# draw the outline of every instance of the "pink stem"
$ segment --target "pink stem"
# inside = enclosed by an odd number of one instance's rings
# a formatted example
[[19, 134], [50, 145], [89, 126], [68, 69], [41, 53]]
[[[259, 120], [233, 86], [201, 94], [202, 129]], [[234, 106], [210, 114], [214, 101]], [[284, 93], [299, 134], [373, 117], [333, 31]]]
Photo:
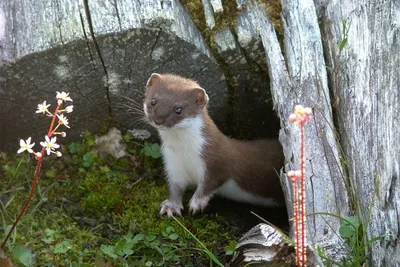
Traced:
[[306, 239], [305, 220], [306, 220], [305, 215], [305, 209], [306, 211], [305, 202], [306, 193], [305, 182], [305, 155], [304, 134], [304, 123], [301, 123], [300, 128], [300, 137], [301, 145], [300, 143], [301, 153], [300, 157], [301, 175], [301, 184], [300, 191], [301, 197], [300, 201], [301, 201], [300, 205], [301, 235], [301, 250], [302, 254], [301, 259], [301, 266], [306, 266], [306, 251], [305, 247], [306, 243]]

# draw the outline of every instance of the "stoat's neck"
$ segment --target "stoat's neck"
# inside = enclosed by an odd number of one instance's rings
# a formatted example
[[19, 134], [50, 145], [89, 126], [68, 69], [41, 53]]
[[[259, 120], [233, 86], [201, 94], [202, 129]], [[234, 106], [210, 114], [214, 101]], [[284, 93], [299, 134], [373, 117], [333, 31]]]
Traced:
[[196, 149], [201, 153], [208, 139], [205, 137], [204, 130], [205, 123], [203, 114], [194, 117], [190, 118], [186, 118], [179, 123], [171, 129], [158, 129], [162, 142], [164, 147], [174, 148], [187, 150], [188, 149]]

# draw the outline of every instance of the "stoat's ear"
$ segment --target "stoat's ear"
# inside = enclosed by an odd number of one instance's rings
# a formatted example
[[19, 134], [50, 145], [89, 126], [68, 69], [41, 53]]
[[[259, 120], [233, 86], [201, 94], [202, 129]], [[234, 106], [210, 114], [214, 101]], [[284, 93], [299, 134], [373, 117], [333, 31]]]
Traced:
[[200, 106], [203, 107], [207, 105], [209, 98], [206, 92], [203, 88], [194, 88], [193, 91], [196, 97], [196, 101], [195, 103]]
[[158, 82], [162, 80], [161, 75], [157, 73], [153, 73], [147, 82], [146, 87], [150, 87], [157, 83]]

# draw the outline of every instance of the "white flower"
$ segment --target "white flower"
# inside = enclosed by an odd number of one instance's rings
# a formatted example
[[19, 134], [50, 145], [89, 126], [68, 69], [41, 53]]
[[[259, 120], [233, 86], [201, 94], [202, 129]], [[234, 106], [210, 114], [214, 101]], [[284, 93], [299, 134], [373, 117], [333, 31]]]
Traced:
[[54, 135], [61, 135], [61, 137], [66, 137], [66, 132], [53, 132]]
[[73, 111], [73, 105], [69, 105], [71, 106], [67, 106], [65, 109], [65, 112], [70, 113]]
[[68, 128], [70, 128], [68, 125], [69, 123], [67, 118], [62, 114], [61, 115], [57, 115], [57, 116], [59, 120], [59, 124], [63, 124], [64, 125]]
[[26, 150], [30, 153], [33, 153], [32, 147], [36, 144], [34, 143], [30, 144], [31, 140], [31, 137], [29, 137], [25, 142], [22, 138], [20, 141], [20, 149], [16, 152], [19, 153], [20, 153]]
[[58, 151], [56, 153], [57, 157], [61, 157], [62, 155], [62, 153]]
[[33, 154], [38, 158], [42, 157], [42, 153], [41, 152], [37, 152]]
[[45, 138], [45, 142], [40, 142], [41, 145], [46, 148], [47, 155], [50, 155], [51, 151], [56, 149], [60, 147], [57, 143], [56, 145], [56, 137], [51, 138], [51, 140], [46, 134]]
[[50, 105], [49, 103], [47, 106], [46, 101], [44, 101], [43, 104], [39, 104], [38, 107], [38, 111], [37, 109], [36, 113], [41, 113], [46, 114], [44, 113], [48, 112], [48, 108]]
[[60, 99], [62, 104], [62, 102], [73, 101], [69, 96], [69, 93], [64, 92], [64, 91], [60, 93], [60, 92], [57, 91], [56, 98], [58, 101], [59, 99], [58, 103], [60, 104]]

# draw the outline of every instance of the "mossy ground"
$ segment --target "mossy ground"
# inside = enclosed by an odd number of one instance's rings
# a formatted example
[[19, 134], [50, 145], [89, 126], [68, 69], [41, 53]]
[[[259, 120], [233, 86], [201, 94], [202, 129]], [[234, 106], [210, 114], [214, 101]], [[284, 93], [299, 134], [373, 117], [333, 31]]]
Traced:
[[[87, 132], [81, 141], [65, 145], [62, 158], [45, 157], [37, 189], [32, 203], [20, 222], [13, 237], [8, 243], [6, 251], [17, 266], [23, 266], [11, 251], [19, 246], [30, 248], [34, 266], [209, 266], [210, 261], [200, 247], [173, 219], [159, 216], [160, 203], [167, 198], [168, 194], [160, 160], [145, 156], [141, 145], [136, 143], [128, 143], [128, 150], [132, 155], [117, 160], [108, 155], [99, 155], [94, 146], [94, 137]], [[224, 248], [231, 240], [236, 240], [252, 226], [258, 223], [254, 216], [252, 224], [238, 212], [238, 208], [249, 215], [249, 207], [215, 198], [205, 213], [197, 216], [191, 216], [185, 213], [179, 220], [223, 262], [228, 263], [230, 256], [225, 255]], [[1, 212], [0, 239], [4, 238], [5, 229], [11, 225], [28, 197], [36, 162], [30, 155], [18, 156], [2, 153], [0, 159], [0, 182]], [[127, 239], [130, 247], [124, 251], [121, 244], [127, 244]], [[185, 204], [191, 196], [189, 191], [185, 198]]]

